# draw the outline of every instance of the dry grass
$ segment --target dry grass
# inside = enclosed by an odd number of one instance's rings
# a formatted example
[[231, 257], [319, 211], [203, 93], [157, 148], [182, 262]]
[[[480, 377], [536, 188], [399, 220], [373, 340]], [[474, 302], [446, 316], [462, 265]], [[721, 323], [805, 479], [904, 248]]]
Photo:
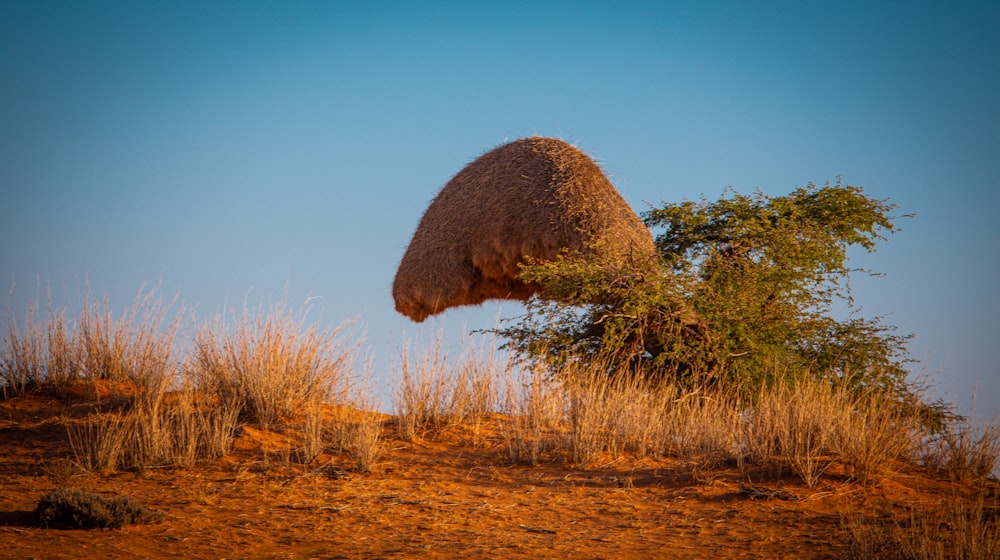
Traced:
[[179, 392], [176, 402], [158, 405], [154, 410], [138, 407], [121, 412], [91, 414], [79, 421], [65, 420], [71, 449], [78, 465], [90, 472], [110, 472], [118, 470], [142, 470], [152, 467], [191, 467], [199, 460], [212, 460], [225, 455], [231, 447], [237, 423], [238, 408], [221, 403], [210, 407], [196, 405], [191, 397]]
[[440, 334], [429, 350], [414, 350], [408, 341], [401, 350], [398, 367], [400, 376], [394, 389], [393, 400], [397, 418], [398, 432], [404, 439], [411, 440], [447, 426], [470, 420], [474, 421], [486, 414], [496, 410], [499, 402], [499, 388], [498, 381], [506, 367], [501, 365], [492, 349], [486, 351], [468, 343], [460, 350], [458, 358], [454, 361], [447, 360]]
[[303, 414], [303, 424], [301, 434], [301, 444], [299, 448], [299, 459], [302, 464], [308, 464], [313, 462], [326, 450], [327, 440], [324, 425], [323, 405], [319, 402], [312, 402], [305, 406]]
[[306, 404], [325, 401], [348, 382], [357, 347], [356, 340], [351, 334], [347, 323], [333, 329], [324, 330], [306, 323], [306, 310], [296, 314], [279, 305], [269, 311], [245, 309], [240, 317], [234, 316], [230, 324], [219, 318], [198, 333], [189, 373], [197, 385], [214, 392], [222, 402], [238, 402], [247, 418], [269, 427], [285, 417], [298, 414]]
[[854, 395], [839, 390], [837, 398], [840, 402], [833, 450], [837, 459], [844, 467], [846, 474], [852, 479], [865, 486], [876, 484], [891, 472], [896, 461], [910, 459], [920, 444], [920, 422], [903, 407], [885, 395], [874, 393]]
[[131, 434], [131, 418], [115, 414], [106, 416], [93, 415], [78, 423], [67, 423], [69, 443], [77, 464], [86, 471], [103, 473], [117, 471], [122, 464]]
[[524, 368], [508, 378], [504, 399], [507, 418], [505, 433], [511, 460], [538, 463], [544, 455], [564, 458], [574, 463], [591, 464], [606, 459], [613, 459], [674, 456], [694, 460], [706, 467], [735, 457], [739, 430], [738, 411], [727, 397], [720, 395], [709, 397], [695, 393], [681, 395], [673, 385], [651, 384], [635, 377], [608, 378], [600, 366], [583, 367], [571, 365], [562, 370], [554, 372], [544, 368]]
[[[305, 312], [295, 315], [278, 306], [268, 314], [247, 311], [231, 325], [219, 320], [201, 330], [189, 355], [183, 358], [176, 349], [182, 313], [171, 317], [166, 305], [153, 292], [140, 291], [132, 305], [120, 316], [114, 315], [109, 301], [85, 297], [78, 323], [66, 323], [64, 314], [49, 311], [47, 325], [40, 322], [37, 303], [29, 308], [22, 326], [9, 315], [0, 360], [3, 397], [10, 397], [38, 386], [75, 399], [82, 385], [94, 401], [90, 414], [82, 419], [65, 418], [73, 458], [84, 470], [100, 472], [155, 467], [189, 467], [197, 461], [218, 458], [230, 451], [239, 414], [267, 426], [308, 410], [309, 403], [319, 403], [345, 395], [357, 344], [344, 325], [328, 331], [305, 324]], [[307, 417], [306, 428], [315, 432], [301, 451], [312, 457], [322, 450], [315, 433], [323, 429]]]
[[354, 385], [342, 400], [345, 404], [337, 407], [331, 416], [332, 424], [329, 433], [329, 445], [352, 461], [354, 470], [363, 473], [375, 470], [387, 449], [383, 431], [384, 415], [377, 411], [377, 396], [371, 374], [370, 360]]
[[947, 496], [937, 508], [925, 508], [909, 507], [901, 519], [889, 512], [878, 518], [856, 514], [847, 515], [841, 520], [850, 537], [850, 557], [862, 560], [973, 560], [1000, 558], [1000, 500], [997, 495], [982, 491], [971, 497], [961, 495]]
[[945, 432], [929, 439], [924, 454], [924, 461], [927, 465], [942, 471], [952, 480], [964, 483], [973, 483], [980, 482], [993, 475], [1000, 464], [1000, 425], [990, 423], [977, 430], [972, 427], [969, 422], [957, 422], [948, 426]]
[[600, 365], [586, 368], [571, 366], [561, 372], [527, 368], [509, 374], [503, 399], [506, 416], [504, 434], [511, 461], [537, 463], [549, 455], [585, 465], [607, 459], [675, 457], [690, 462], [701, 472], [732, 461], [744, 468], [765, 466], [774, 477], [790, 472], [810, 487], [817, 486], [832, 466], [839, 464], [847, 477], [864, 485], [877, 483], [899, 459], [909, 459], [919, 440], [918, 423], [891, 399], [869, 394], [853, 394], [839, 385], [815, 379], [806, 379], [765, 389], [751, 402], [739, 398], [737, 392], [718, 391], [681, 393], [672, 385], [654, 385], [635, 378], [608, 379]]
[[[587, 480], [589, 500], [607, 502], [607, 495], [648, 494], [662, 501], [680, 496], [676, 487], [664, 494], [662, 485], [685, 484], [684, 496], [705, 495], [704, 507], [718, 507], [714, 500], [747, 494], [738, 481], [792, 473], [805, 487], [819, 487], [814, 496], [830, 496], [843, 489], [838, 508], [869, 504], [843, 516], [837, 540], [856, 558], [992, 558], [1000, 556], [999, 502], [991, 475], [1000, 456], [1000, 429], [992, 424], [973, 430], [970, 423], [953, 423], [945, 433], [929, 440], [906, 408], [880, 394], [852, 392], [840, 385], [813, 378], [765, 389], [749, 401], [724, 391], [683, 392], [668, 384], [651, 384], [634, 377], [608, 378], [603, 367], [571, 364], [560, 370], [506, 364], [491, 351], [469, 344], [448, 360], [440, 340], [427, 349], [405, 349], [395, 388], [396, 436], [402, 439], [434, 438], [415, 445], [390, 445], [391, 420], [377, 411], [379, 399], [368, 362], [360, 374], [354, 372], [356, 343], [345, 330], [319, 331], [283, 310], [271, 318], [252, 312], [227, 325], [217, 320], [201, 330], [189, 356], [179, 356], [173, 349], [177, 331], [158, 306], [138, 306], [128, 319], [115, 319], [106, 303], [84, 316], [115, 335], [89, 337], [91, 348], [58, 313], [44, 325], [35, 316], [20, 327], [10, 322], [2, 358], [6, 373], [27, 372], [11, 391], [29, 391], [38, 383], [47, 384], [54, 366], [77, 372], [86, 355], [122, 356], [126, 380], [62, 375], [54, 386], [84, 384], [99, 396], [118, 386], [119, 398], [79, 402], [78, 396], [61, 412], [73, 463], [89, 473], [186, 468], [230, 456], [211, 467], [267, 481], [298, 480], [312, 492], [330, 487], [327, 477], [345, 480], [344, 470], [375, 474], [349, 477], [376, 493], [350, 503], [362, 519], [375, 508], [407, 507], [441, 516], [422, 523], [432, 527], [451, 511], [453, 484], [432, 478], [445, 468], [479, 484], [522, 482], [547, 493], [551, 484], [537, 484], [548, 475], [552, 484]], [[523, 507], [498, 505], [499, 487], [478, 486], [469, 512], [498, 520]], [[343, 508], [334, 498], [311, 505], [281, 498], [280, 507]], [[916, 476], [938, 477], [919, 490], [901, 489]], [[258, 387], [242, 370], [276, 377]], [[482, 424], [485, 437], [469, 447], [465, 438]], [[774, 499], [775, 491], [747, 485], [763, 499]], [[425, 488], [435, 496], [398, 497]], [[155, 470], [136, 478], [156, 479], [169, 473]], [[246, 405], [253, 397], [272, 403], [254, 408]], [[877, 502], [889, 486], [898, 498]], [[935, 470], [911, 465], [919, 455]], [[376, 525], [400, 519], [383, 512]], [[947, 492], [937, 489], [940, 479], [952, 479]], [[879, 483], [904, 468], [907, 476]], [[555, 492], [548, 506], [569, 495]], [[284, 493], [284, 481], [266, 489]], [[676, 472], [660, 478], [659, 468]], [[166, 341], [150, 340], [154, 331]], [[43, 364], [37, 369], [17, 364]]]
[[385, 445], [381, 417], [376, 413], [365, 413], [359, 420], [346, 425], [342, 445], [343, 451], [354, 463], [354, 470], [364, 473], [374, 471], [385, 451]]
[[79, 361], [78, 370], [83, 378], [89, 382], [104, 380], [120, 383], [129, 381], [136, 386], [136, 395], [146, 407], [155, 406], [155, 399], [176, 380], [180, 365], [173, 347], [180, 324], [181, 315], [177, 314], [170, 320], [168, 316], [170, 305], [164, 305], [154, 289], [146, 293], [140, 290], [133, 303], [120, 318], [115, 319], [107, 297], [99, 304], [89, 297], [85, 298], [76, 335]]
[[514, 463], [524, 462], [533, 465], [539, 464], [548, 453], [559, 447], [558, 440], [561, 436], [558, 430], [565, 420], [565, 403], [561, 383], [544, 371], [530, 368], [517, 368], [509, 367], [504, 370], [502, 409], [505, 415], [501, 428], [509, 459]]
[[779, 473], [783, 470], [790, 470], [810, 487], [815, 486], [823, 474], [833, 463], [831, 455], [840, 415], [845, 413], [844, 404], [837, 398], [838, 394], [827, 383], [802, 381], [793, 385], [782, 385], [765, 389], [758, 397], [755, 406], [749, 410], [750, 421], [745, 434], [745, 444], [750, 453], [750, 461], [759, 464], [769, 464]]
[[[3, 345], [3, 352], [0, 356], [0, 398], [5, 399], [20, 395], [44, 382], [47, 377], [48, 350], [46, 332], [38, 317], [38, 306], [37, 301], [27, 309], [23, 326], [19, 325], [15, 316], [7, 313], [7, 328], [4, 334]], [[59, 331], [62, 331], [62, 319], [60, 315], [57, 322]]]
[[132, 395], [139, 400], [154, 398], [175, 380], [179, 364], [174, 346], [181, 321], [181, 312], [170, 316], [171, 304], [164, 304], [154, 289], [147, 291], [141, 289], [130, 307], [116, 319], [107, 299], [98, 302], [89, 294], [84, 297], [78, 321], [74, 324], [67, 322], [63, 312], [56, 313], [49, 307], [46, 325], [39, 323], [39, 306], [37, 300], [27, 309], [23, 326], [19, 326], [15, 318], [9, 313], [0, 364], [0, 390], [3, 396], [12, 396], [43, 384], [61, 394], [66, 393], [75, 383], [84, 382], [93, 386], [99, 381], [113, 381], [112, 388], [126, 382], [136, 388]]

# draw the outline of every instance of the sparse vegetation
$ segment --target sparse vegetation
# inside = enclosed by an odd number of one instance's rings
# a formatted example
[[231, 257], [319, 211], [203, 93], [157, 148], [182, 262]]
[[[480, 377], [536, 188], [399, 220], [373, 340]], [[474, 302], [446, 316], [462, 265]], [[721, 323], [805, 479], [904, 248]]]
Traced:
[[[771, 382], [755, 386], [754, 392], [721, 384], [697, 385], [622, 369], [618, 363], [570, 358], [511, 364], [497, 357], [490, 346], [460, 348], [451, 360], [439, 338], [429, 349], [407, 347], [401, 354], [394, 394], [395, 419], [379, 412], [369, 364], [359, 376], [354, 370], [357, 342], [350, 330], [321, 331], [281, 309], [274, 318], [259, 311], [201, 326], [186, 357], [176, 352], [179, 330], [159, 306], [140, 306], [124, 320], [115, 319], [105, 302], [95, 324], [119, 334], [83, 337], [57, 313], [45, 326], [33, 317], [22, 330], [10, 321], [2, 352], [8, 399], [34, 392], [66, 399], [66, 412], [61, 418], [72, 465], [93, 476], [123, 471], [158, 472], [152, 469], [190, 469], [229, 455], [237, 479], [297, 470], [301, 476], [346, 477], [345, 469], [376, 477], [398, 446], [416, 447], [454, 443], [456, 433], [467, 434], [488, 458], [485, 468], [497, 481], [508, 480], [507, 471], [536, 465], [598, 473], [612, 465], [628, 470], [651, 461], [698, 488], [712, 488], [724, 473], [736, 473], [754, 485], [738, 486], [740, 494], [757, 499], [801, 495], [766, 486], [793, 483], [820, 496], [847, 487], [870, 493], [901, 470], [922, 468], [953, 484], [991, 487], [1000, 452], [998, 429], [991, 424], [974, 431], [963, 419], [949, 420], [942, 432], [931, 431], [911, 402], [878, 385], [859, 385], [851, 378], [837, 375], [762, 373]], [[893, 557], [889, 551], [906, 550], [904, 558], [972, 557], [997, 550], [996, 494], [961, 495], [953, 511], [915, 506], [903, 516], [845, 517], [843, 527], [857, 556]], [[119, 356], [127, 364], [115, 378], [85, 375], [84, 356]], [[241, 438], [253, 438], [256, 451], [234, 450]], [[61, 510], [49, 508], [50, 524], [60, 523]], [[619, 481], [622, 491], [633, 487], [631, 475]], [[49, 371], [59, 371], [58, 380], [49, 381]]]
[[[0, 398], [8, 398], [20, 395], [37, 386], [47, 379], [47, 346], [46, 333], [38, 319], [38, 307], [37, 302], [27, 309], [23, 326], [19, 326], [15, 316], [7, 314], [7, 328], [4, 334], [3, 352], [0, 356]], [[58, 317], [49, 323], [49, 329], [61, 332], [62, 318]]]
[[[37, 304], [29, 308], [22, 326], [9, 314], [0, 360], [0, 380], [4, 399], [38, 389], [73, 403], [81, 397], [92, 403], [83, 417], [67, 416], [63, 419], [73, 460], [84, 471], [105, 473], [121, 470], [143, 470], [154, 467], [190, 467], [197, 462], [216, 459], [230, 453], [241, 417], [270, 429], [285, 419], [303, 418], [302, 444], [296, 451], [302, 463], [309, 463], [325, 450], [328, 441], [323, 422], [323, 405], [336, 402], [341, 406], [372, 406], [374, 397], [349, 399], [357, 341], [346, 324], [325, 332], [305, 323], [305, 312], [297, 315], [278, 305], [270, 313], [246, 311], [231, 324], [218, 319], [201, 329], [185, 358], [176, 350], [182, 315], [171, 316], [154, 292], [141, 292], [122, 317], [116, 317], [107, 299], [98, 303], [86, 297], [78, 323], [66, 323], [64, 313], [48, 312], [48, 324], [41, 324]], [[379, 456], [380, 431], [363, 422], [365, 445], [359, 441], [345, 447], [369, 470]]]

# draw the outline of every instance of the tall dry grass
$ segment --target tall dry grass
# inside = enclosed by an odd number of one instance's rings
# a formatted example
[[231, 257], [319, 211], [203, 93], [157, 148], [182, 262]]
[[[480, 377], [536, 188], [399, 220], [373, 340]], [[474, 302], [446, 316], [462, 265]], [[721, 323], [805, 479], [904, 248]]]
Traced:
[[838, 412], [833, 451], [838, 462], [843, 465], [846, 475], [851, 479], [865, 486], [876, 484], [891, 473], [897, 461], [903, 460], [911, 461], [921, 444], [923, 428], [920, 419], [912, 415], [910, 408], [901, 404], [890, 396], [876, 391], [866, 391], [856, 394], [852, 394], [840, 388], [835, 395], [842, 404]]
[[[510, 461], [536, 464], [549, 459], [584, 464], [652, 457], [676, 457], [702, 470], [728, 463], [759, 472], [762, 466], [774, 474], [792, 473], [809, 486], [819, 485], [831, 472], [864, 485], [875, 484], [894, 470], [898, 461], [922, 455], [925, 463], [961, 482], [980, 482], [995, 472], [1000, 454], [1000, 428], [992, 424], [973, 431], [969, 423], [953, 422], [945, 432], [929, 438], [910, 410], [887, 395], [850, 389], [841, 383], [812, 377], [775, 384], [747, 400], [737, 391], [709, 390], [685, 391], [667, 383], [650, 383], [637, 376], [608, 377], [609, 364], [583, 364], [568, 360], [557, 371], [543, 365], [515, 365], [498, 357], [491, 339], [476, 347], [471, 338], [449, 359], [440, 337], [428, 348], [403, 347], [392, 397], [398, 436], [410, 440], [462, 422], [477, 424], [499, 411], [500, 432]], [[44, 322], [35, 303], [20, 324], [9, 315], [0, 358], [0, 392], [8, 398], [42, 384], [124, 387], [115, 408], [98, 404], [90, 418], [65, 420], [74, 457], [88, 470], [102, 471], [188, 465], [227, 454], [239, 421], [256, 422], [266, 429], [293, 417], [301, 428], [294, 452], [305, 465], [329, 450], [346, 456], [358, 471], [375, 469], [385, 450], [383, 423], [369, 363], [360, 377], [354, 372], [360, 343], [350, 323], [324, 330], [306, 320], [307, 308], [295, 314], [283, 306], [251, 309], [201, 325], [186, 356], [178, 352], [181, 320], [154, 293], [141, 291], [123, 315], [115, 316], [108, 301], [88, 297], [76, 323], [49, 309]]]
[[525, 463], [536, 465], [552, 452], [560, 448], [559, 440], [562, 436], [561, 427], [565, 424], [566, 404], [561, 382], [543, 369], [528, 367], [508, 367], [504, 371], [500, 403], [504, 417], [500, 428], [510, 461], [514, 463]]
[[398, 365], [399, 377], [394, 388], [393, 403], [397, 418], [398, 434], [408, 440], [469, 420], [475, 421], [488, 413], [496, 411], [499, 403], [499, 380], [508, 366], [500, 363], [494, 349], [475, 346], [468, 337], [455, 360], [449, 360], [445, 353], [441, 334], [429, 349], [415, 350], [411, 341], [403, 344]]
[[353, 470], [364, 473], [374, 471], [384, 455], [387, 446], [383, 429], [385, 415], [378, 411], [378, 397], [375, 384], [372, 377], [372, 361], [368, 360], [363, 371], [343, 394], [338, 405], [328, 408], [329, 427], [324, 432], [323, 445], [347, 457], [352, 463]]
[[762, 390], [753, 406], [747, 409], [748, 420], [744, 434], [744, 446], [748, 451], [748, 460], [753, 463], [768, 465], [775, 469], [776, 474], [786, 470], [791, 471], [810, 487], [815, 486], [821, 477], [834, 462], [832, 455], [836, 431], [842, 415], [848, 412], [843, 401], [838, 398], [838, 394], [828, 383], [803, 381], [793, 384], [780, 384]]
[[[6, 399], [20, 395], [44, 382], [47, 377], [47, 366], [49, 360], [47, 334], [44, 325], [39, 322], [38, 304], [36, 300], [27, 310], [23, 325], [19, 325], [15, 316], [8, 311], [2, 349], [0, 356], [0, 398]], [[61, 332], [61, 315], [59, 319]]]
[[[179, 313], [170, 316], [171, 303], [165, 305], [154, 289], [146, 292], [140, 289], [132, 305], [116, 320], [107, 297], [98, 303], [91, 296], [84, 299], [76, 336], [79, 353], [78, 371], [84, 379], [91, 382], [105, 380], [118, 383], [131, 382], [140, 398], [154, 398], [176, 381], [180, 363], [174, 346], [183, 316]], [[146, 402], [146, 406], [152, 406], [154, 402]]]
[[503, 427], [511, 460], [536, 463], [545, 455], [557, 456], [576, 463], [585, 464], [628, 458], [675, 456], [693, 460], [704, 466], [713, 465], [735, 457], [739, 430], [736, 410], [724, 395], [708, 396], [697, 393], [681, 393], [674, 385], [648, 382], [636, 376], [609, 377], [600, 365], [583, 366], [569, 362], [556, 372], [543, 367], [526, 367], [518, 370], [504, 385], [504, 411], [508, 418]]
[[79, 421], [65, 419], [70, 447], [77, 464], [86, 470], [96, 472], [111, 472], [119, 470], [143, 470], [153, 467], [190, 467], [200, 460], [212, 460], [224, 456], [231, 449], [238, 420], [239, 409], [224, 403], [206, 402], [198, 403], [190, 393], [178, 392], [170, 402], [161, 401], [155, 408], [136, 406], [123, 411], [91, 414]]
[[682, 391], [670, 384], [647, 382], [635, 376], [607, 377], [605, 367], [570, 363], [556, 372], [542, 367], [527, 367], [508, 373], [501, 400], [506, 417], [503, 433], [511, 461], [537, 463], [547, 456], [584, 464], [626, 458], [671, 457], [690, 462], [699, 472], [729, 463], [744, 469], [764, 467], [775, 476], [790, 472], [812, 488], [837, 464], [847, 477], [864, 485], [875, 484], [894, 469], [897, 460], [911, 458], [920, 440], [920, 424], [899, 403], [884, 395], [852, 391], [840, 384], [817, 378], [804, 378], [764, 388], [754, 399], [746, 399], [737, 391], [713, 390]]
[[[304, 415], [302, 458], [312, 460], [329, 446], [321, 413], [307, 414], [326, 403], [360, 404], [347, 399], [359, 339], [347, 323], [332, 329], [321, 329], [306, 321], [307, 309], [295, 314], [278, 305], [268, 310], [246, 310], [230, 322], [218, 318], [202, 326], [189, 346], [178, 342], [183, 313], [171, 314], [172, 303], [166, 304], [151, 291], [140, 290], [133, 304], [117, 316], [108, 301], [85, 297], [77, 322], [65, 321], [65, 313], [49, 313], [47, 322], [41, 321], [37, 303], [30, 307], [21, 325], [9, 314], [0, 355], [0, 391], [7, 398], [39, 386], [58, 392], [84, 385], [95, 398], [94, 411], [84, 419], [64, 418], [73, 457], [84, 469], [102, 472], [165, 466], [182, 467], [228, 454], [240, 416], [268, 428], [285, 418]], [[348, 447], [366, 470], [377, 461], [381, 435], [367, 423]], [[121, 398], [103, 404], [100, 396], [110, 392]], [[368, 395], [365, 406], [372, 405], [376, 400]], [[179, 348], [190, 348], [185, 356]]]
[[[171, 314], [172, 302], [165, 304], [154, 289], [140, 289], [133, 303], [117, 318], [113, 312], [107, 298], [98, 302], [89, 293], [85, 297], [76, 323], [68, 321], [63, 312], [53, 312], [50, 302], [46, 324], [40, 323], [38, 300], [28, 307], [23, 327], [9, 314], [0, 359], [0, 392], [6, 397], [23, 393], [26, 389], [44, 384], [49, 390], [68, 395], [74, 385], [83, 383], [90, 387], [94, 395], [99, 394], [98, 385], [142, 402], [145, 407], [155, 406], [153, 400], [177, 380], [181, 360], [175, 346], [183, 311]], [[119, 391], [127, 385], [129, 391]]]
[[189, 374], [197, 385], [216, 395], [220, 401], [237, 403], [246, 417], [265, 426], [273, 425], [285, 417], [299, 413], [306, 404], [326, 401], [348, 383], [358, 345], [348, 322], [332, 329], [322, 329], [306, 321], [307, 308], [296, 314], [279, 305], [266, 312], [262, 309], [245, 309], [242, 314], [227, 321], [220, 317], [200, 330], [196, 338]]

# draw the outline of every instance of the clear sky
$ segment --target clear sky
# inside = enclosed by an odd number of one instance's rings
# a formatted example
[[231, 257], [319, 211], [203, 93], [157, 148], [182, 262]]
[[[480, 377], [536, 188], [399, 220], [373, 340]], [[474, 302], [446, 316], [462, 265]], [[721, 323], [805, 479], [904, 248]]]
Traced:
[[162, 283], [162, 294], [181, 298], [206, 320], [223, 307], [287, 298], [296, 305], [310, 296], [331, 325], [355, 316], [364, 327], [376, 374], [386, 380], [403, 338], [430, 339], [442, 328], [448, 337], [519, 313], [512, 303], [451, 311], [417, 326], [394, 312], [390, 289], [396, 266], [426, 205], [453, 174], [481, 153], [507, 140], [537, 134], [564, 138], [593, 155], [637, 212], [661, 201], [718, 197], [726, 186], [781, 195], [809, 182], [845, 181], [898, 204], [902, 230], [872, 255], [857, 254], [856, 264], [880, 270], [885, 277], [854, 282], [858, 305], [915, 336], [911, 348], [918, 372], [932, 376], [938, 392], [967, 410], [978, 386], [978, 416], [1000, 415], [1000, 297], [1000, 237], [993, 222], [1000, 200], [1000, 2], [938, 2], [332, 2], [58, 2], [5, 0], [0, 5], [0, 269], [8, 306], [18, 312], [43, 289], [78, 302], [85, 285], [124, 308], [142, 284]]

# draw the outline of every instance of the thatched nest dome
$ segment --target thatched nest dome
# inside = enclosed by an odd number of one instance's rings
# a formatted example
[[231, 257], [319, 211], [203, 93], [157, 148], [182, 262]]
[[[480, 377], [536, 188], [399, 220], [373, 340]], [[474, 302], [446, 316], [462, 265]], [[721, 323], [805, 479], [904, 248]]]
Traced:
[[490, 299], [526, 299], [540, 290], [538, 286], [526, 284], [518, 278], [520, 265], [529, 259], [552, 260], [564, 249], [590, 251], [595, 245], [610, 255], [646, 259], [655, 252], [652, 236], [595, 162], [583, 152], [562, 140], [533, 136], [503, 145], [479, 157], [452, 178], [429, 205], [402, 259], [392, 287], [397, 311], [419, 322], [450, 307], [478, 304]]

